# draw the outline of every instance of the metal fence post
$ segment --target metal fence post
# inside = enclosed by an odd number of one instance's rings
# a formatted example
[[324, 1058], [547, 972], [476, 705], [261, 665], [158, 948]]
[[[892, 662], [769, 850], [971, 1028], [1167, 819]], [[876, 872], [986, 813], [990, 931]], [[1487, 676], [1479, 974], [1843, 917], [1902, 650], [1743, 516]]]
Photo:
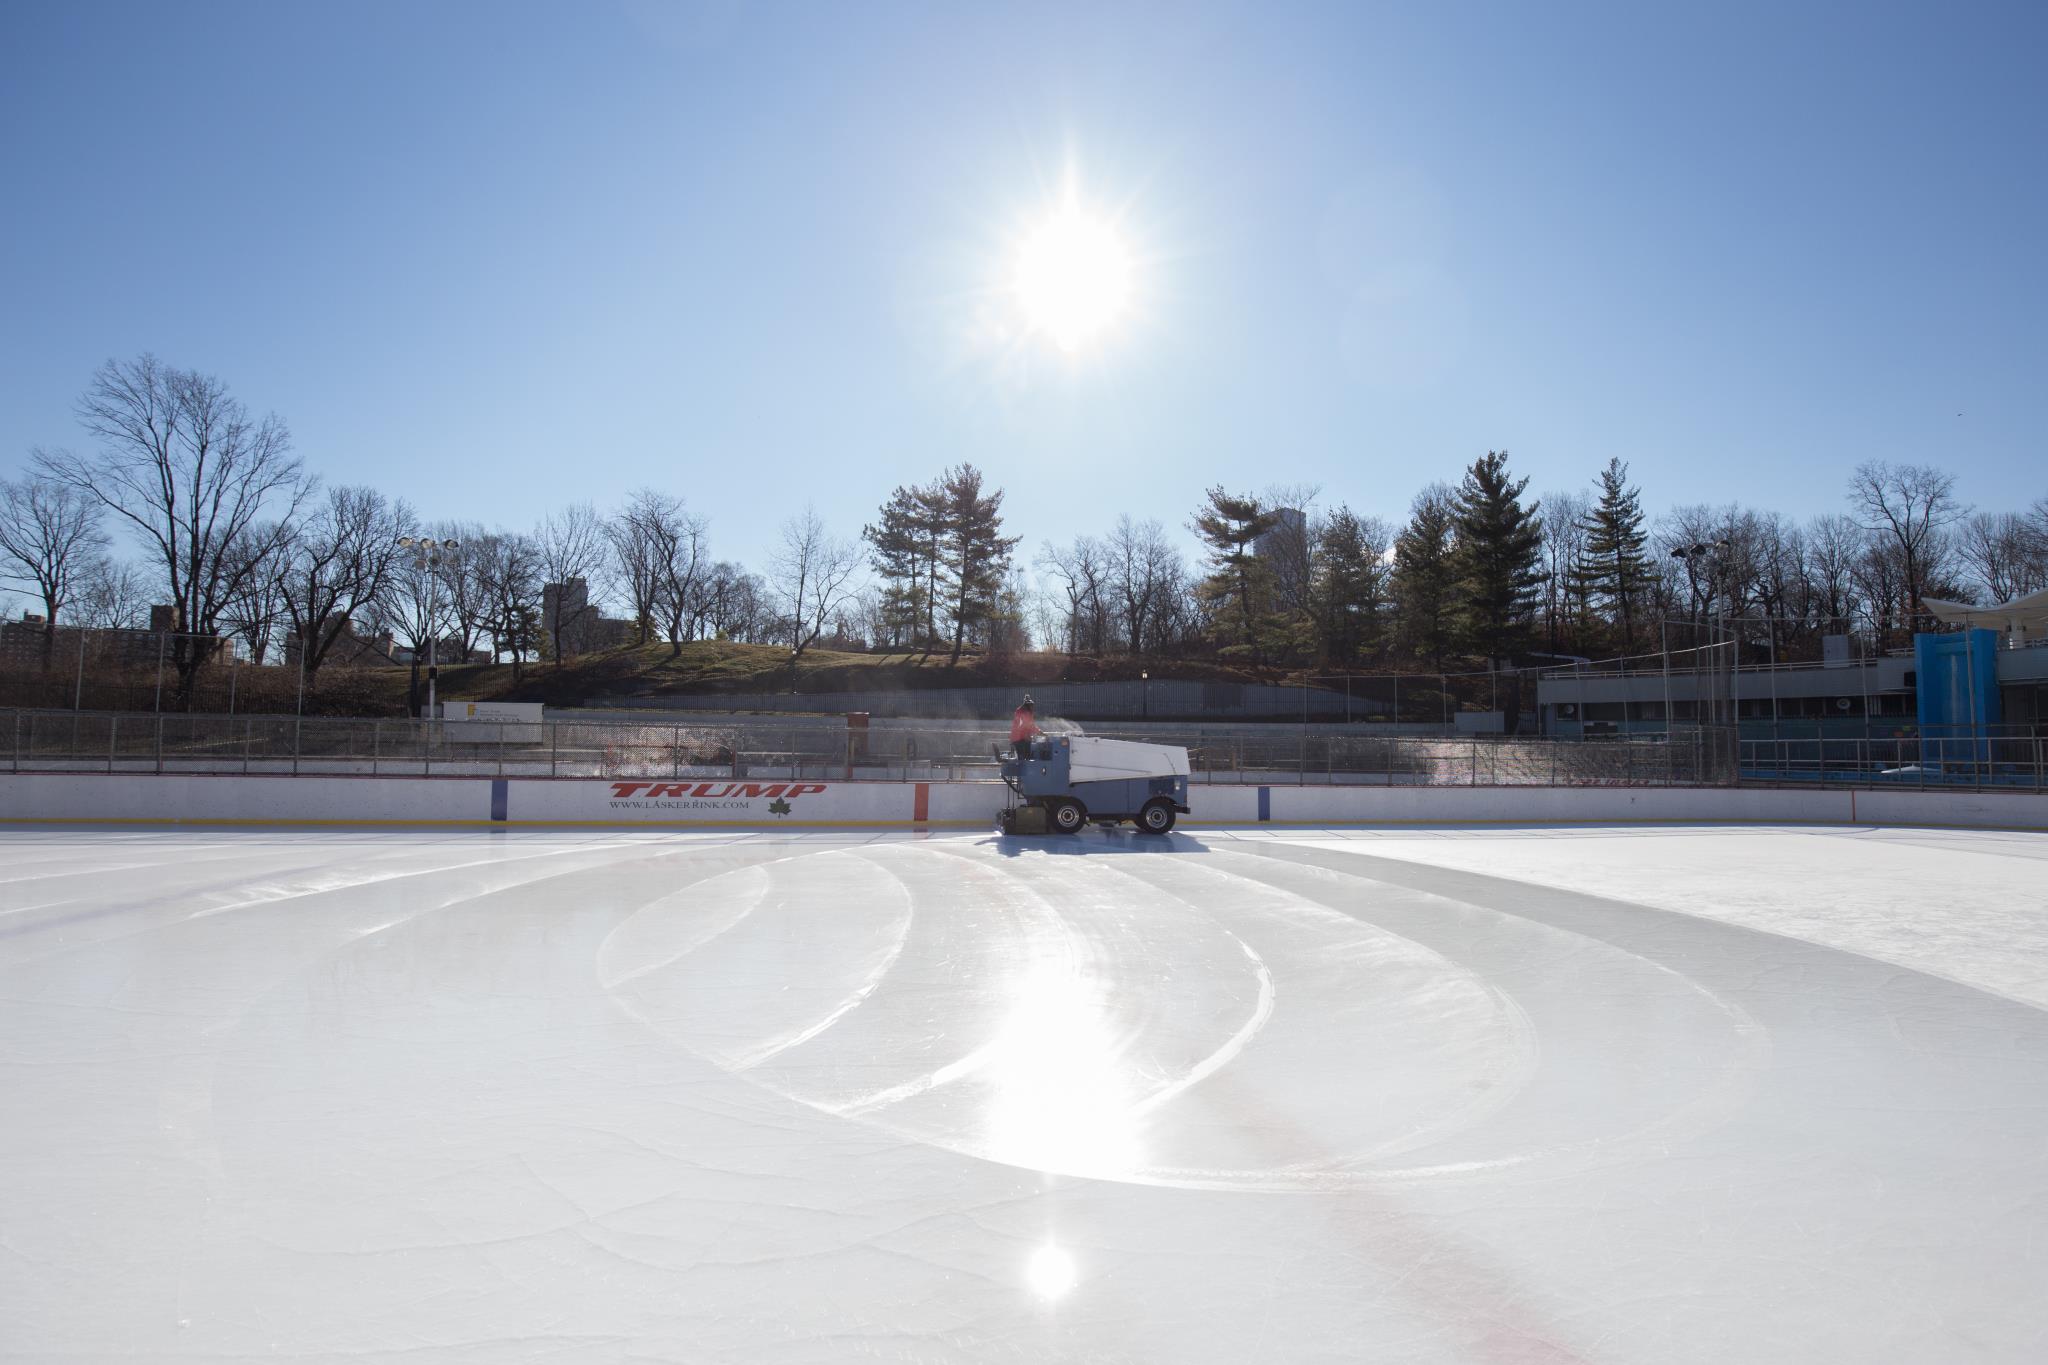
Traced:
[[672, 778], [678, 778], [680, 774], [681, 740], [680, 726], [674, 726], [672, 730], [671, 744]]
[[381, 719], [373, 718], [372, 775], [377, 775], [381, 756]]
[[560, 721], [546, 723], [548, 727], [550, 751], [549, 764], [549, 777], [557, 776], [557, 768]]
[[1468, 785], [1477, 787], [1477, 762], [1478, 742], [1476, 736], [1470, 742], [1470, 764]]
[[107, 772], [111, 774], [114, 770], [114, 765], [117, 741], [117, 735], [119, 715], [110, 715], [109, 734], [109, 743], [107, 759]]

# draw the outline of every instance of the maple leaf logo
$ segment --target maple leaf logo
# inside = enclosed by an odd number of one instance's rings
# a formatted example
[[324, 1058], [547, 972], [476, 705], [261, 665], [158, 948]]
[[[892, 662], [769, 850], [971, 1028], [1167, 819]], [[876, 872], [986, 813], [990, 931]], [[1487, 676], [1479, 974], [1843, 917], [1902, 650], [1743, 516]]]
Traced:
[[791, 807], [788, 801], [778, 797], [772, 801], [768, 808], [770, 813], [779, 816], [788, 815], [791, 811]]

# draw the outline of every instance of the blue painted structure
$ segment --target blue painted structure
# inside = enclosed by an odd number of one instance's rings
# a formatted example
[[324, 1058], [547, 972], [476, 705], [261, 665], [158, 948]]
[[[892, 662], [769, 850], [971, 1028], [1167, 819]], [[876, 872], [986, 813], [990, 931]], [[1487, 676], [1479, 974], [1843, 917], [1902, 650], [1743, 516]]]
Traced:
[[2000, 722], [2000, 695], [1997, 670], [2000, 635], [1990, 629], [1970, 629], [1963, 632], [1915, 635], [1917, 715], [1924, 762], [1966, 761], [1981, 762], [1989, 760], [1987, 728]]

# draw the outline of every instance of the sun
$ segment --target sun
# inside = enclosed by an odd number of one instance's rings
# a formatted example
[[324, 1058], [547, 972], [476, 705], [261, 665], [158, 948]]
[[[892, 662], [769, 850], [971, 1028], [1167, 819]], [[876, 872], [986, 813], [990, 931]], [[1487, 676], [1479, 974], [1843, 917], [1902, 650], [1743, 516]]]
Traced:
[[1124, 312], [1130, 300], [1133, 273], [1130, 254], [1111, 223], [1095, 216], [1070, 200], [1024, 238], [1016, 261], [1014, 291], [1028, 326], [1066, 352], [1079, 351], [1104, 333]]

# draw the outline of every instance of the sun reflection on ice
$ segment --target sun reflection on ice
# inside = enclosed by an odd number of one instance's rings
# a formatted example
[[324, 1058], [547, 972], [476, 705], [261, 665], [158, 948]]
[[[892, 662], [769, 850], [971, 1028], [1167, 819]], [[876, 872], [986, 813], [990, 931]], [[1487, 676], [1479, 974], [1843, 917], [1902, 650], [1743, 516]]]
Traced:
[[1027, 1280], [1032, 1290], [1041, 1297], [1049, 1300], [1061, 1297], [1073, 1287], [1077, 1277], [1077, 1267], [1070, 1253], [1059, 1247], [1048, 1244], [1036, 1249], [1027, 1264], [1026, 1272]]
[[994, 1091], [986, 1113], [988, 1140], [996, 1158], [1016, 1165], [1109, 1178], [1127, 1175], [1141, 1166], [1133, 1095], [1118, 1064], [1123, 1045], [1114, 1032], [1100, 989], [1065, 963], [1038, 963], [1017, 978], [1012, 988], [1013, 1006], [987, 1052], [983, 1077]]

